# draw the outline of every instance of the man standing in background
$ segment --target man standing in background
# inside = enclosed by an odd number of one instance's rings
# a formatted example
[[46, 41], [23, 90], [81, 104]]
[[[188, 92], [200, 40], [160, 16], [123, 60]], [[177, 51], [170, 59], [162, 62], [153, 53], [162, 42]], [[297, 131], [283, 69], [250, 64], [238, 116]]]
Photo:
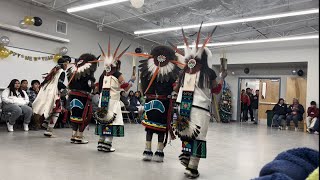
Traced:
[[249, 88], [247, 88], [246, 91], [247, 95], [248, 95], [250, 100], [250, 104], [248, 106], [248, 110], [250, 114], [251, 121], [254, 121], [253, 111], [252, 107], [252, 103], [254, 99], [254, 97], [252, 93], [252, 90]]
[[253, 111], [254, 121], [255, 119], [254, 124], [258, 124], [258, 114], [259, 98], [259, 90], [256, 90], [256, 94], [253, 96], [253, 100], [251, 106]]
[[242, 110], [243, 118], [242, 116], [242, 121], [246, 122], [247, 120], [248, 122], [248, 107], [250, 104], [250, 99], [246, 92], [243, 89], [242, 91], [241, 98]]

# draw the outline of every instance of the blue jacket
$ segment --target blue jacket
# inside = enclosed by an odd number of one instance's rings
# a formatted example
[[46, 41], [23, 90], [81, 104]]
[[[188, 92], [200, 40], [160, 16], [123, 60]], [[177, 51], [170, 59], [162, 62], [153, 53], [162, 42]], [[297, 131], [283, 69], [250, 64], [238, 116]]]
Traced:
[[253, 180], [303, 180], [307, 178], [309, 174], [311, 174], [319, 165], [319, 152], [308, 148], [298, 148], [296, 149], [292, 149], [281, 153], [271, 162], [267, 164], [261, 169], [259, 177]]

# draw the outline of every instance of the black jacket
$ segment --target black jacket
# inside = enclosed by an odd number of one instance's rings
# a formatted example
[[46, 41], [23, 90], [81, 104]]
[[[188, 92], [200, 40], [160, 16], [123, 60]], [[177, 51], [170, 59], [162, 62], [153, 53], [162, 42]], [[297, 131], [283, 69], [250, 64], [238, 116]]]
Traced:
[[286, 109], [288, 109], [286, 104], [281, 105], [277, 104], [276, 104], [273, 109], [274, 114], [281, 115], [286, 115], [288, 110]]
[[251, 102], [252, 109], [258, 109], [259, 103], [259, 96], [258, 95], [254, 95]]
[[[302, 116], [305, 112], [304, 108], [300, 103], [298, 106], [298, 110], [294, 110], [296, 111], [298, 115]], [[292, 109], [293, 107], [293, 105], [290, 105], [287, 110], [287, 111], [290, 115], [293, 111]]]

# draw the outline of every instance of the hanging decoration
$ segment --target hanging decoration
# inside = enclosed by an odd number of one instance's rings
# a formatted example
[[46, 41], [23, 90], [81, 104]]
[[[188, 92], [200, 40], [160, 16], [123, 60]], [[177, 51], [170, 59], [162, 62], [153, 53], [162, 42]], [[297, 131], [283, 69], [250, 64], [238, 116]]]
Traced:
[[60, 47], [59, 54], [61, 55], [65, 55], [69, 52], [68, 51], [67, 47], [62, 47], [61, 49]]
[[24, 23], [27, 25], [34, 25], [35, 21], [35, 19], [33, 17], [29, 16], [25, 16], [24, 19]]
[[144, 4], [144, 0], [130, 0], [131, 4], [134, 8], [141, 8]]
[[39, 26], [43, 25], [42, 24], [42, 19], [39, 17], [34, 17], [34, 24], [33, 25], [38, 27]]
[[41, 18], [39, 17], [25, 16], [24, 19], [19, 22], [19, 27], [22, 29], [24, 29], [29, 28], [27, 27], [33, 25], [37, 27], [41, 26], [43, 22]]
[[55, 54], [53, 58], [54, 62], [57, 62], [61, 57], [62, 59], [62, 55], [58, 54]]
[[26, 24], [25, 24], [24, 20], [22, 20], [19, 22], [19, 26], [21, 29], [25, 29], [29, 26]]
[[7, 49], [8, 48], [0, 47], [0, 58], [3, 59], [8, 57], [9, 55], [16, 56], [19, 58], [30, 61], [48, 61], [53, 60], [54, 56], [53, 55], [51, 56], [30, 56], [15, 52]]
[[9, 50], [6, 48], [2, 46], [1, 48], [0, 46], [0, 59], [2, 59], [7, 58], [10, 54], [11, 53], [10, 50]]
[[6, 36], [2, 36], [0, 39], [0, 47], [7, 46], [9, 45], [10, 41], [10, 39]]
[[135, 49], [135, 53], [142, 53], [142, 48], [139, 47]]

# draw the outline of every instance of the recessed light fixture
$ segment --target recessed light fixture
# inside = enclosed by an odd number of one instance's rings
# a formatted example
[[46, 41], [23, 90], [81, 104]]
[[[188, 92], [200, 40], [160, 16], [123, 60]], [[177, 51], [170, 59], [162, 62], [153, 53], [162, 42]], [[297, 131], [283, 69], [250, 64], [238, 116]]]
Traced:
[[[251, 17], [240, 19], [224, 21], [219, 22], [207, 23], [203, 23], [202, 27], [220, 26], [223, 25], [239, 23], [243, 23], [250, 22], [266, 20], [273, 19], [288, 17], [304, 15], [313, 14], [319, 13], [319, 8], [315, 9], [311, 9], [299, 11], [289, 12], [285, 13], [275, 14], [263, 16]], [[138, 34], [136, 35], [142, 34], [161, 33], [165, 32], [174, 31], [180, 30], [181, 28], [186, 29], [192, 29], [199, 28], [201, 24], [195, 24], [197, 25], [192, 25], [180, 26], [165, 28], [154, 29], [144, 30], [135, 31], [134, 34]]]
[[125, 2], [130, 0], [107, 0], [109, 1], [105, 1], [92, 3], [87, 4], [74, 7], [70, 8], [67, 9], [67, 12], [70, 13], [86, 10], [95, 8], [109, 5]]
[[[214, 47], [223, 46], [238, 45], [249, 44], [262, 43], [273, 42], [290, 41], [298, 40], [315, 39], [319, 39], [319, 35], [307, 35], [305, 36], [300, 36], [284, 37], [280, 38], [264, 39], [254, 40], [236, 41], [225, 42], [215, 43], [210, 43], [205, 46], [207, 47]], [[177, 48], [185, 48], [185, 45], [180, 45], [182, 46], [178, 46]], [[195, 45], [189, 45], [189, 47], [195, 47]], [[203, 45], [201, 44], [197, 45], [200, 47]]]

